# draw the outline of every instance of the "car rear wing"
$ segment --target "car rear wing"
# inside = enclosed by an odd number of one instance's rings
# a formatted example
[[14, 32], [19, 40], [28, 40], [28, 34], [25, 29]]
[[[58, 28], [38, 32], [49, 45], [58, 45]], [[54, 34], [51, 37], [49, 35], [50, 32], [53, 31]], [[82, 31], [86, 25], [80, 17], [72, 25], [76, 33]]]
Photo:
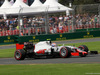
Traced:
[[16, 46], [16, 50], [23, 49], [24, 48], [24, 44], [21, 44], [17, 43]]

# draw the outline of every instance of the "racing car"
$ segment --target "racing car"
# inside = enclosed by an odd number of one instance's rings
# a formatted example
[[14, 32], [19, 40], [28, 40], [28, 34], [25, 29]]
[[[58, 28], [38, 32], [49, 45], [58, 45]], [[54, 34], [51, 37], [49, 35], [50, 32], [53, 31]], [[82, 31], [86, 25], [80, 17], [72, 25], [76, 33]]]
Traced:
[[84, 57], [88, 55], [88, 51], [89, 51], [88, 47], [86, 45], [82, 45], [78, 47], [70, 46], [57, 46], [56, 43], [52, 43], [51, 41], [40, 41], [42, 42], [38, 42], [38, 43], [34, 45], [34, 44], [30, 42], [18, 43], [16, 45], [16, 50], [14, 54], [15, 59], [18, 60], [24, 60], [26, 58], [34, 58], [43, 56], [50, 57], [48, 56], [54, 57], [58, 56], [63, 58], [67, 58], [71, 56], [77, 56]]

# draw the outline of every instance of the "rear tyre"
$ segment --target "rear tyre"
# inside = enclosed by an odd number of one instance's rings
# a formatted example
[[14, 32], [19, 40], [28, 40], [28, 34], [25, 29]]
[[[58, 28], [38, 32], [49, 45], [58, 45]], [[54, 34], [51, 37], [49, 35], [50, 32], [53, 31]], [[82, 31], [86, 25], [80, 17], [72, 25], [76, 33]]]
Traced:
[[62, 47], [60, 50], [60, 57], [65, 58], [70, 57], [71, 56], [71, 52], [70, 48], [66, 47]]
[[80, 49], [87, 52], [87, 54], [89, 50], [87, 46], [86, 45], [82, 45], [78, 47]]
[[24, 60], [26, 55], [25, 56], [25, 51], [23, 50], [16, 50], [14, 56], [16, 60]]

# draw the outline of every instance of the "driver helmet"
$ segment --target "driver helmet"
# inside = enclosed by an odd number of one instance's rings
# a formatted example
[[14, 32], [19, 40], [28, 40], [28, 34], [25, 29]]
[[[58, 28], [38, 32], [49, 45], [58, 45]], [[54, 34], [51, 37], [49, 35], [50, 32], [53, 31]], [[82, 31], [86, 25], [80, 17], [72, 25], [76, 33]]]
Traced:
[[52, 43], [51, 45], [52, 47], [56, 47], [56, 43]]

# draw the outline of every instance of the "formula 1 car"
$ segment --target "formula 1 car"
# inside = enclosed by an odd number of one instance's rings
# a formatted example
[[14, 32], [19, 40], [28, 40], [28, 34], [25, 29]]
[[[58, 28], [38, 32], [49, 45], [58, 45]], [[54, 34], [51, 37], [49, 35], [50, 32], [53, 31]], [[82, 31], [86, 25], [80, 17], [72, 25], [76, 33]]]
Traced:
[[43, 56], [50, 57], [48, 56], [54, 57], [59, 56], [63, 58], [66, 58], [72, 56], [79, 56], [84, 57], [88, 55], [88, 47], [84, 45], [79, 46], [78, 48], [73, 46], [57, 46], [56, 43], [51, 43], [51, 41], [43, 41], [38, 43], [34, 45], [32, 44], [34, 43], [27, 42], [21, 43], [23, 44], [19, 43], [21, 44], [17, 43], [16, 46], [16, 50], [14, 56], [16, 60], [24, 60], [26, 58], [34, 58]]

